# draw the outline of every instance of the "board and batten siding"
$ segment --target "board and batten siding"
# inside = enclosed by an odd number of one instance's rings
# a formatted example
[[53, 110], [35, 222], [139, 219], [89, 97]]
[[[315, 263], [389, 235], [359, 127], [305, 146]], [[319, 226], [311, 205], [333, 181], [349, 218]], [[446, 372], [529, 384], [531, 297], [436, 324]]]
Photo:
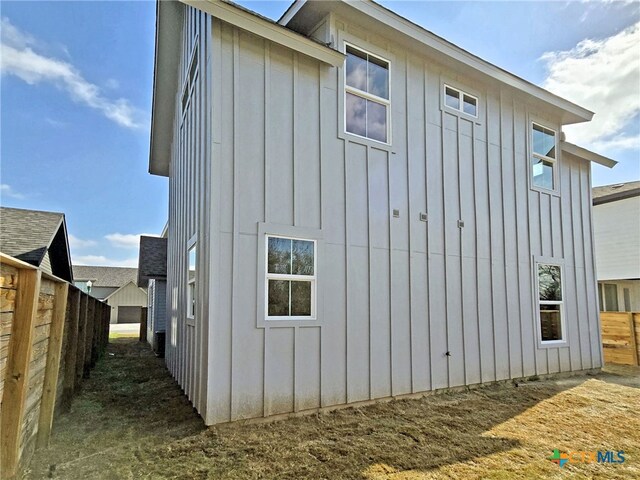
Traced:
[[[558, 122], [519, 97], [515, 91], [463, 77], [424, 56], [394, 48], [393, 43], [333, 18], [336, 36], [391, 60], [392, 146], [386, 146], [343, 133], [341, 71], [225, 23], [198, 13], [201, 67], [206, 60], [208, 82], [196, 81], [200, 99], [186, 130], [177, 115], [171, 175], [167, 299], [167, 364], [208, 425], [457, 386], [602, 366], [591, 233], [590, 165], [566, 154], [560, 160], [559, 196], [529, 189], [528, 125], [532, 117], [560, 131]], [[264, 266], [258, 261], [265, 242], [259, 226], [318, 231], [318, 321], [298, 324], [266, 321], [259, 307]], [[535, 257], [552, 257], [563, 264], [567, 346], [539, 348], [535, 292]], [[440, 107], [444, 80], [479, 96], [479, 118], [474, 122]], [[187, 241], [198, 233], [198, 317], [193, 328], [185, 320]], [[183, 59], [193, 47], [184, 46]]]
[[[175, 102], [174, 134], [173, 138], [169, 185], [169, 211], [166, 301], [167, 317], [165, 354], [167, 366], [199, 413], [205, 416], [208, 362], [208, 307], [210, 295], [206, 288], [209, 283], [209, 228], [212, 211], [207, 206], [210, 202], [210, 108], [211, 104], [210, 71], [211, 39], [211, 18], [195, 8], [187, 7], [183, 11], [181, 58], [179, 64], [179, 88], [175, 98], [165, 100]], [[189, 241], [195, 238], [197, 247], [197, 310], [195, 319], [187, 321], [186, 315], [187, 293], [187, 258]], [[189, 83], [191, 59], [197, 56], [197, 67], [193, 81]], [[183, 110], [182, 97], [184, 84], [189, 82], [187, 99]]]

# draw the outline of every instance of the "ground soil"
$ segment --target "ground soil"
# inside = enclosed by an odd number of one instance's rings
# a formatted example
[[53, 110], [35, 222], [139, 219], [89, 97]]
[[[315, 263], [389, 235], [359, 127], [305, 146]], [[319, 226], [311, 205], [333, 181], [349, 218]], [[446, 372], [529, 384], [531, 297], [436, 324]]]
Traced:
[[[578, 478], [640, 478], [640, 367], [610, 367], [598, 375], [493, 386], [460, 393], [433, 395], [414, 400], [401, 400], [257, 425], [233, 424], [208, 430], [165, 368], [163, 360], [155, 357], [146, 345], [134, 339], [113, 339], [106, 356], [100, 361], [67, 412], [56, 419], [50, 448], [38, 451], [24, 474], [24, 478], [95, 479], [229, 479], [233, 478], [340, 479], [492, 479], [565, 478], [569, 473]], [[555, 448], [565, 451], [624, 450], [624, 464], [570, 463], [561, 469], [548, 459]]]

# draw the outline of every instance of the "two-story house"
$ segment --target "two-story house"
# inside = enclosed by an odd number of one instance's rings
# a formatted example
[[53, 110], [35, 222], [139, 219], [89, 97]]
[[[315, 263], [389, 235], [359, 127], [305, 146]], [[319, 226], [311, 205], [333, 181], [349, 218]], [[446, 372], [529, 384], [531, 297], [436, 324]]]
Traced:
[[225, 1], [158, 2], [150, 173], [169, 177], [166, 360], [169, 368], [207, 424], [297, 412], [454, 387], [560, 372], [598, 369], [602, 364], [591, 220], [590, 160], [612, 166], [613, 161], [563, 141], [562, 126], [591, 120], [593, 113], [482, 60], [371, 1], [296, 1], [277, 23]]
[[640, 312], [640, 181], [593, 187], [593, 224], [600, 311], [614, 311]]

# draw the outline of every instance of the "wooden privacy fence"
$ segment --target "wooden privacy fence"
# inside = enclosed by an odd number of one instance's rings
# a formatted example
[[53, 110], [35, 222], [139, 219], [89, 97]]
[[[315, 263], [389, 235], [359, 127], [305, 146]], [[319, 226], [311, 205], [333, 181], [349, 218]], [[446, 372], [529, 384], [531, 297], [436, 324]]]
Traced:
[[105, 350], [108, 340], [110, 307], [60, 279], [12, 257], [0, 253], [0, 478], [10, 478], [16, 475], [20, 467], [27, 464], [34, 450], [48, 444], [55, 412], [67, 407], [75, 391]]
[[605, 363], [612, 363], [628, 365], [639, 365], [640, 351], [640, 313], [624, 312], [600, 312], [604, 359]]

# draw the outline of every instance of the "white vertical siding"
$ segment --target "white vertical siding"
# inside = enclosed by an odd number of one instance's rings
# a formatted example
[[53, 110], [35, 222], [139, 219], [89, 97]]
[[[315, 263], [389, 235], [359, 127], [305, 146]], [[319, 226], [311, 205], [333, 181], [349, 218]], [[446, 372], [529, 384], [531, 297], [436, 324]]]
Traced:
[[[210, 65], [211, 19], [201, 11], [183, 6], [182, 45], [179, 67], [179, 89], [174, 99], [165, 99], [176, 103], [172, 159], [170, 170], [169, 192], [168, 277], [166, 288], [167, 332], [166, 339], [166, 358], [167, 366], [201, 415], [206, 415], [206, 390], [208, 349], [203, 347], [208, 340], [208, 294], [206, 294], [209, 277], [209, 225], [210, 211], [207, 207], [210, 197], [210, 159], [209, 130], [210, 88], [208, 82]], [[189, 239], [197, 236], [197, 276], [196, 280], [198, 304], [195, 321], [186, 321], [187, 249]], [[183, 116], [182, 87], [189, 75], [190, 62], [193, 52], [197, 52], [197, 73]]]
[[[385, 49], [393, 60], [391, 93], [393, 144], [389, 147], [344, 134], [341, 113], [341, 69], [331, 68], [215, 19], [210, 23], [197, 13], [201, 67], [196, 96], [182, 128], [177, 118], [170, 188], [167, 364], [208, 424], [295, 411], [447, 387], [601, 366], [591, 234], [589, 164], [568, 155], [560, 159], [560, 195], [545, 194], [529, 189], [528, 115], [546, 116], [512, 92], [467, 79], [425, 57], [392, 47], [384, 40], [337, 21], [332, 27], [337, 39], [346, 34]], [[321, 314], [316, 325], [276, 324], [259, 325], [258, 252], [265, 245], [258, 232], [258, 223], [321, 230], [323, 248], [319, 257]], [[553, 257], [564, 264], [565, 308], [569, 340], [567, 346], [540, 349], [537, 336], [534, 256]], [[480, 95], [479, 118], [474, 122], [441, 109], [441, 83], [450, 77]], [[185, 322], [186, 241], [198, 232], [198, 317], [193, 328]], [[185, 39], [190, 37], [192, 10], [187, 9]], [[194, 48], [185, 40], [184, 57]], [[549, 124], [559, 130], [558, 121], [550, 117]]]

